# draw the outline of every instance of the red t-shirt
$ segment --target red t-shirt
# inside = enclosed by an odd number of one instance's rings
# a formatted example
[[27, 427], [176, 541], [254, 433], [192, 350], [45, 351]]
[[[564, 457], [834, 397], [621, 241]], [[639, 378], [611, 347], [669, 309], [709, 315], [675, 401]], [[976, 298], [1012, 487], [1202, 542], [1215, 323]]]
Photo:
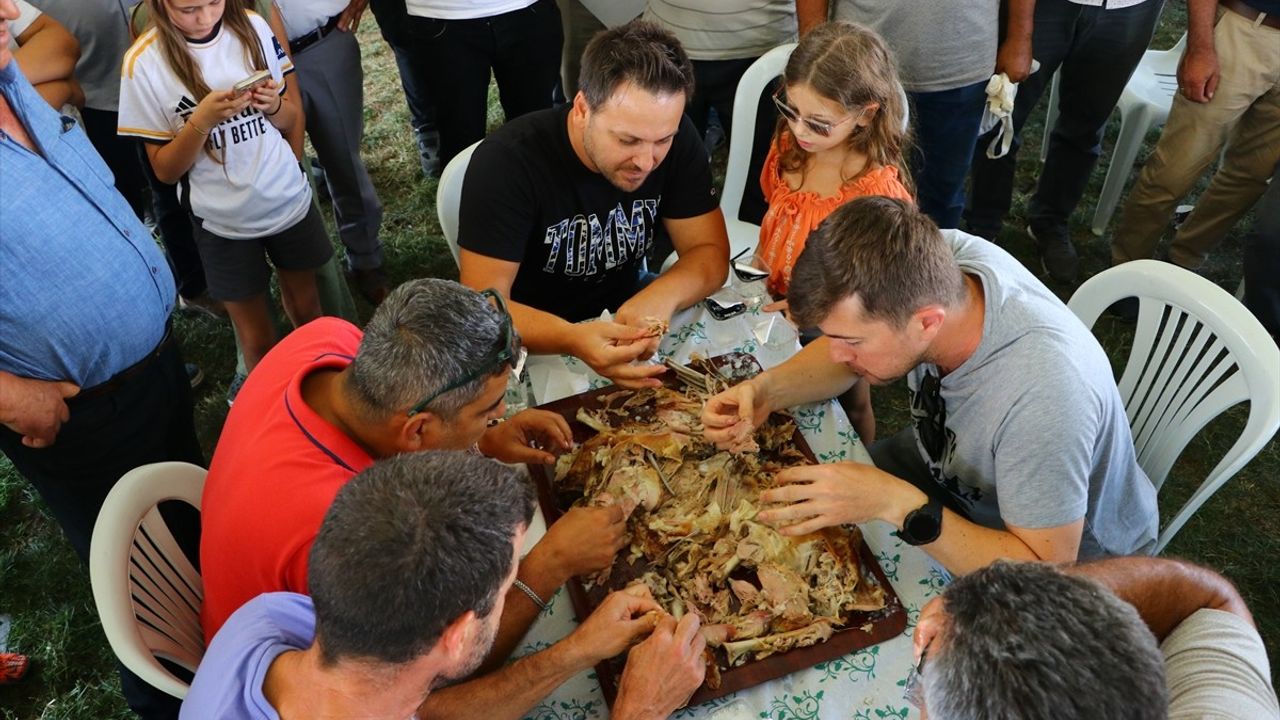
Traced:
[[202, 498], [202, 535], [200, 555], [204, 594], [201, 616], [207, 642], [236, 609], [263, 592], [286, 591], [306, 594], [309, 551], [325, 514], [341, 486], [374, 461], [357, 443], [320, 417], [301, 398], [302, 379], [316, 370], [345, 368], [355, 356], [363, 332], [343, 319], [324, 317], [296, 329], [272, 349], [254, 369], [240, 391], [225, 424], [210, 467]]

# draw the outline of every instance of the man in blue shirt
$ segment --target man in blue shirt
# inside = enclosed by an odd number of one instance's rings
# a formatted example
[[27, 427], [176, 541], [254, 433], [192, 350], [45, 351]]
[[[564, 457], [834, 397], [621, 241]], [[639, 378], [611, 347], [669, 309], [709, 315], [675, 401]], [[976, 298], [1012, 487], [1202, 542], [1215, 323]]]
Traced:
[[[189, 382], [167, 324], [174, 302], [174, 281], [161, 253], [113, 184], [113, 176], [80, 127], [45, 103], [20, 71], [8, 50], [9, 22], [18, 16], [12, 0], [0, 0], [0, 279], [0, 449], [41, 495], [82, 560], [87, 563], [94, 521], [108, 492], [121, 475], [139, 465], [172, 459], [204, 464], [195, 435]], [[126, 700], [143, 717], [173, 717], [177, 703], [122, 670]], [[189, 508], [161, 508], [177, 538], [194, 558], [199, 522]]]
[[[407, 453], [376, 462], [341, 488], [325, 516], [309, 555], [308, 596], [286, 592], [262, 593], [232, 614], [210, 643], [183, 705], [182, 719], [287, 720], [294, 718], [426, 718], [430, 710], [419, 707], [432, 690], [472, 674], [487, 654], [495, 636], [508, 590], [515, 584], [520, 550], [534, 510], [534, 490], [522, 471], [463, 451]], [[576, 663], [556, 683], [631, 648], [610, 715], [615, 720], [653, 720], [670, 716], [702, 684], [705, 668], [698, 615], [690, 612], [677, 623], [643, 589], [614, 592], [562, 642], [573, 646]], [[491, 692], [477, 695], [474, 715], [495, 720], [516, 720], [526, 709], [511, 700], [514, 693], [491, 684]], [[510, 683], [540, 683], [544, 693], [552, 688], [534, 669], [540, 653], [513, 661]]]

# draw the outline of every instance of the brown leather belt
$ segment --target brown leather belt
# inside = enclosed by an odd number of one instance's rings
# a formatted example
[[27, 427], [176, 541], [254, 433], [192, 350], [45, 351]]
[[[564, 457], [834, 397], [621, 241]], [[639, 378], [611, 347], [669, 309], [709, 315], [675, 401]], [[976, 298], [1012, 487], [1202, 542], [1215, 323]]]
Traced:
[[[1263, 12], [1249, 5], [1243, 0], [1219, 0], [1220, 5], [1250, 21], [1256, 21]], [[1261, 23], [1261, 25], [1271, 28], [1280, 29], [1280, 14], [1267, 14]]]
[[116, 390], [143, 373], [155, 362], [162, 352], [174, 342], [173, 335], [170, 327], [167, 323], [164, 336], [154, 349], [138, 362], [116, 374], [108, 380], [95, 386], [83, 390], [67, 402], [72, 405], [106, 395]]

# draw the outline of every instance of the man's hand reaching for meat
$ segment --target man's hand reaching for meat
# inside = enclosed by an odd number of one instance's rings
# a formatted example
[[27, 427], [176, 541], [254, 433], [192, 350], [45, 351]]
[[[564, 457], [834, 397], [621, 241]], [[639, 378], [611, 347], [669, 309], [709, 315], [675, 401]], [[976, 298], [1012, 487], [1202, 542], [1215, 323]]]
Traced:
[[625, 542], [625, 518], [621, 507], [615, 505], [604, 507], [573, 507], [550, 526], [546, 534], [531, 552], [543, 555], [541, 567], [557, 575], [561, 583], [569, 578], [599, 571], [612, 565], [617, 554]]

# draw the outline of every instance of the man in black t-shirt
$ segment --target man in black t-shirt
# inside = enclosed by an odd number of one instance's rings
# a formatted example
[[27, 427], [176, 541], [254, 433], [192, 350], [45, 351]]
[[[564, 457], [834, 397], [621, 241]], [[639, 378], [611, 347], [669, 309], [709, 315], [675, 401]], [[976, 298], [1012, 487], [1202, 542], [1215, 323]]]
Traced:
[[[712, 292], [724, 282], [728, 267], [728, 240], [702, 143], [683, 110], [693, 86], [693, 67], [674, 36], [653, 24], [638, 21], [599, 33], [584, 51], [579, 91], [570, 107], [532, 113], [507, 123], [478, 146], [469, 163], [462, 192], [459, 231], [461, 282], [476, 289], [494, 288], [507, 295], [520, 334], [532, 352], [572, 354], [600, 373], [624, 385], [654, 384], [662, 366], [633, 363], [652, 354], [661, 338], [651, 328]], [[644, 262], [660, 221], [678, 254], [677, 263], [659, 276], [649, 273]], [[604, 309], [616, 311], [615, 322], [578, 322], [599, 316]]]

